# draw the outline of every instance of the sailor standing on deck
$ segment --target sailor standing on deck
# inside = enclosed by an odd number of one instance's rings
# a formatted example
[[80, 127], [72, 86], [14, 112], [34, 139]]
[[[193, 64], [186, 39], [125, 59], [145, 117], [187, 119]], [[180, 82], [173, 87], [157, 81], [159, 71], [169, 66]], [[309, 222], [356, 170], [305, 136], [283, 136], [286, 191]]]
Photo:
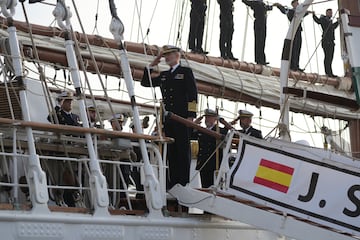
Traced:
[[101, 128], [101, 125], [97, 123], [96, 118], [96, 107], [95, 109], [94, 105], [88, 105], [87, 108], [87, 112], [89, 123], [90, 128]]
[[58, 95], [57, 100], [58, 101], [60, 106], [56, 106], [55, 108], [55, 112], [48, 115], [47, 119], [49, 122], [56, 123], [58, 122], [59, 124], [76, 126], [80, 126], [80, 119], [78, 115], [71, 112], [72, 110], [72, 104], [74, 99], [73, 94], [74, 93], [70, 92], [66, 91], [62, 92]]
[[250, 112], [246, 110], [240, 110], [238, 111], [239, 115], [238, 118], [231, 122], [231, 124], [235, 124], [238, 119], [239, 121], [239, 123], [242, 129], [242, 130], [239, 131], [250, 136], [262, 139], [263, 138], [262, 133], [261, 131], [252, 127], [251, 125], [253, 114]]
[[[160, 72], [158, 76], [151, 78], [152, 86], [155, 87], [160, 87], [166, 111], [172, 112], [182, 117], [192, 121], [196, 115], [197, 103], [197, 89], [194, 76], [192, 70], [188, 67], [180, 66], [180, 49], [174, 46], [164, 46], [159, 55], [149, 65], [150, 72], [152, 71], [152, 67], [156, 66], [160, 61], [161, 57], [164, 56], [167, 64], [171, 67], [169, 70]], [[164, 130], [167, 137], [175, 138], [175, 143], [169, 145], [168, 150], [169, 173], [170, 181], [168, 187], [169, 189], [178, 183], [185, 186], [189, 181], [189, 176], [191, 156], [190, 151], [190, 131], [186, 126], [172, 120], [166, 119], [164, 125]], [[149, 87], [151, 86], [147, 66], [144, 70], [144, 74], [141, 83], [142, 86]]]
[[[215, 138], [207, 135], [198, 131], [194, 131], [192, 136], [198, 140], [199, 148], [197, 160], [196, 170], [200, 170], [201, 183], [203, 188], [208, 188], [214, 184], [214, 173], [216, 169], [216, 155], [215, 153], [217, 145], [215, 144], [217, 143]], [[204, 116], [205, 118], [205, 122], [206, 128], [213, 131], [217, 131], [218, 126], [216, 122], [219, 116], [216, 111], [209, 109], [205, 109], [204, 115], [197, 118], [194, 122], [200, 124]], [[219, 128], [219, 132], [224, 135], [227, 133], [228, 129], [224, 128]], [[219, 165], [222, 158], [222, 152], [219, 148]]]

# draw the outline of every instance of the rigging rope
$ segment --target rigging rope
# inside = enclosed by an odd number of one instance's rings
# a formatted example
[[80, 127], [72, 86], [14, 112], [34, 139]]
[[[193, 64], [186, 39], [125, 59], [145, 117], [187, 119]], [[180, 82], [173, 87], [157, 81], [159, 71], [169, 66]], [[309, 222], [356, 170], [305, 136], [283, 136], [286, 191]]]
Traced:
[[93, 28], [92, 34], [95, 34], [93, 33], [97, 32], [95, 33], [99, 35], [99, 32], [97, 26], [98, 21], [99, 5], [99, 0], [97, 0], [97, 4], [95, 18], [94, 30]]

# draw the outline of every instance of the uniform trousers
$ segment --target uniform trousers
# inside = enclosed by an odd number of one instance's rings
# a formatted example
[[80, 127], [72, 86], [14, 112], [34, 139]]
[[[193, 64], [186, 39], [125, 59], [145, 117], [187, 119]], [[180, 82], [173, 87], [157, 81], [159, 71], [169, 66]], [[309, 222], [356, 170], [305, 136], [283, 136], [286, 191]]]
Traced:
[[325, 72], [328, 76], [332, 76], [333, 75], [332, 68], [332, 64], [334, 53], [334, 49], [335, 43], [332, 41], [323, 41], [322, 43], [322, 47], [324, 51], [324, 64]]
[[170, 137], [175, 139], [174, 143], [168, 145], [167, 157], [168, 161], [169, 169], [169, 178], [168, 189], [172, 188], [176, 184], [180, 184], [184, 186], [189, 182], [190, 166], [191, 159], [190, 144], [190, 138], [189, 129], [184, 125], [171, 120], [166, 120], [164, 127], [165, 133], [167, 137]]
[[202, 45], [204, 29], [204, 18], [205, 16], [200, 14], [191, 12], [190, 15], [190, 22], [189, 41], [189, 49], [194, 50], [198, 50], [202, 49]]
[[291, 59], [290, 69], [293, 70], [299, 70], [299, 63], [300, 53], [301, 49], [302, 41], [301, 31], [297, 31], [294, 38], [293, 43]]
[[266, 64], [266, 58], [264, 50], [265, 49], [266, 31], [266, 22], [260, 21], [256, 19], [255, 19], [254, 23], [255, 43], [255, 62], [259, 64]]

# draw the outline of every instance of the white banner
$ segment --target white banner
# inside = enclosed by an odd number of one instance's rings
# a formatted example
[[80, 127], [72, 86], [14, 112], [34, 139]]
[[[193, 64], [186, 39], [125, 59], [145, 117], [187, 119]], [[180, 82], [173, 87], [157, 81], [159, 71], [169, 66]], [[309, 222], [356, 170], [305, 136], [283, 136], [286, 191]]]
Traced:
[[278, 148], [272, 148], [268, 143], [266, 148], [250, 141], [244, 140], [239, 160], [235, 162], [229, 175], [229, 193], [233, 194], [293, 215], [330, 227], [355, 235], [360, 236], [360, 169], [352, 167], [347, 167], [342, 164], [336, 164], [329, 161], [324, 161], [322, 157], [310, 152], [311, 148], [294, 151], [289, 151], [286, 147]]

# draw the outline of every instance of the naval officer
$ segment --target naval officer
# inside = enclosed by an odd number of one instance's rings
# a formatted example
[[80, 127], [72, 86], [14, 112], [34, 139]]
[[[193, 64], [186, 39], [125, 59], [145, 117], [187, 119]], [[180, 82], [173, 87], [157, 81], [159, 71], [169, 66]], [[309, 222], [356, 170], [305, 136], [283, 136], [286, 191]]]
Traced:
[[64, 91], [58, 95], [57, 100], [60, 106], [56, 106], [55, 108], [55, 112], [50, 113], [47, 118], [48, 121], [53, 123], [57, 123], [57, 120], [59, 124], [77, 126], [81, 126], [79, 115], [72, 113], [72, 106], [74, 98], [72, 92]]
[[232, 124], [235, 124], [236, 121], [239, 120], [239, 123], [242, 129], [240, 132], [244, 133], [247, 135], [258, 138], [262, 139], [263, 138], [262, 133], [260, 130], [254, 128], [251, 124], [253, 115], [250, 111], [244, 110], [239, 110], [238, 113], [238, 118], [233, 121], [232, 120]]
[[[198, 140], [199, 150], [198, 152], [196, 170], [200, 171], [201, 182], [203, 188], [208, 188], [214, 184], [214, 173], [216, 169], [216, 155], [214, 152], [217, 146], [216, 143], [217, 143], [215, 138], [207, 135], [198, 131], [194, 131], [193, 136], [195, 138]], [[200, 124], [202, 119], [205, 117], [205, 124], [206, 128], [213, 131], [217, 131], [218, 128], [220, 133], [224, 135], [227, 133], [228, 129], [218, 127], [217, 122], [218, 116], [217, 112], [211, 109], [205, 109], [204, 115], [198, 118], [193, 122]], [[222, 158], [222, 149], [219, 149], [219, 156], [220, 162]]]
[[[165, 71], [160, 72], [158, 76], [149, 78], [147, 66], [144, 70], [144, 74], [141, 83], [142, 86], [149, 87], [160, 87], [166, 111], [172, 112], [182, 117], [192, 121], [196, 115], [197, 103], [197, 89], [194, 76], [190, 67], [181, 66], [180, 61], [180, 49], [174, 46], [167, 45], [163, 47], [158, 56], [149, 65], [150, 73], [153, 67], [159, 63], [162, 56], [165, 58], [166, 64], [170, 66], [170, 69]], [[189, 182], [189, 176], [191, 156], [190, 151], [190, 131], [186, 126], [172, 120], [166, 119], [164, 125], [164, 130], [167, 137], [175, 138], [175, 143], [169, 145], [168, 151], [169, 176], [170, 180], [168, 186], [169, 189], [177, 183], [185, 185]], [[152, 84], [149, 83], [151, 79]]]

